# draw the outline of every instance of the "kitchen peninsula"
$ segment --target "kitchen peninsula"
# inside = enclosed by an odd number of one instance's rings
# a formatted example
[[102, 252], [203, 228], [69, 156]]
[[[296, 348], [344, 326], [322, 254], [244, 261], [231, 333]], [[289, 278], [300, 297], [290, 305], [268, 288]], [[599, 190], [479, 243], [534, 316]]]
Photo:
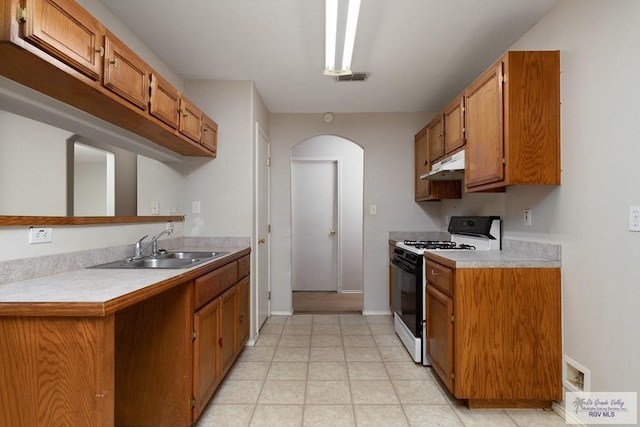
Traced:
[[0, 425], [40, 426], [45, 425], [158, 425], [189, 426], [195, 421], [249, 337], [249, 245], [241, 245], [233, 248], [198, 247], [197, 250], [226, 251], [227, 255], [188, 269], [158, 269], [122, 270], [78, 269], [0, 286], [0, 380], [4, 385], [0, 390]]

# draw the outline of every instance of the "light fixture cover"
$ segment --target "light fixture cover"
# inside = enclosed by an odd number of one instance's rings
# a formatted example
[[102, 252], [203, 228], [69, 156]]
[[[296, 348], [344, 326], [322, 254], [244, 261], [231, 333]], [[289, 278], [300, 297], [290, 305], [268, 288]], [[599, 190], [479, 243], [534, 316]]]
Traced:
[[325, 18], [325, 67], [324, 74], [331, 76], [351, 75], [351, 65], [361, 2], [361, 0], [343, 0], [348, 2], [347, 15], [344, 34], [342, 63], [340, 68], [336, 67], [336, 58], [337, 45], [340, 41], [337, 39], [338, 29], [338, 20], [339, 0], [325, 0], [326, 11]]

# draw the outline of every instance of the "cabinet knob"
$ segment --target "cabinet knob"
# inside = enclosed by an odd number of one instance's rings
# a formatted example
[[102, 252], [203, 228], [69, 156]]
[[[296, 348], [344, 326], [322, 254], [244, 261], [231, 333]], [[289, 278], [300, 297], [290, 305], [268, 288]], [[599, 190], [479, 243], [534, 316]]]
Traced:
[[114, 65], [115, 68], [117, 68], [119, 64], [118, 58], [116, 58], [114, 59], [109, 61], [109, 63]]
[[242, 314], [240, 314], [239, 318], [239, 322], [242, 323], [244, 323], [244, 315]]
[[431, 275], [434, 276], [438, 276], [438, 274], [435, 270], [431, 270]]
[[218, 341], [218, 343], [219, 347], [223, 347], [223, 339], [221, 336]]
[[104, 57], [105, 52], [104, 47], [100, 46], [97, 50], [96, 48], [96, 52], [99, 53], [100, 57]]

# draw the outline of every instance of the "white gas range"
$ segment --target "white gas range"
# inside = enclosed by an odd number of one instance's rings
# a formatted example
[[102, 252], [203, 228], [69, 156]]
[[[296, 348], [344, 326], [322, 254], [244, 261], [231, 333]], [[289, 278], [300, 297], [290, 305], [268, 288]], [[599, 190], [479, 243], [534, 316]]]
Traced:
[[425, 333], [425, 306], [426, 280], [424, 272], [424, 251], [438, 251], [501, 250], [501, 224], [500, 217], [494, 216], [456, 216], [451, 218], [448, 229], [451, 236], [451, 241], [411, 241], [397, 242], [392, 261], [392, 282], [394, 323], [396, 332], [416, 363], [430, 364], [426, 356], [426, 343], [422, 339]]

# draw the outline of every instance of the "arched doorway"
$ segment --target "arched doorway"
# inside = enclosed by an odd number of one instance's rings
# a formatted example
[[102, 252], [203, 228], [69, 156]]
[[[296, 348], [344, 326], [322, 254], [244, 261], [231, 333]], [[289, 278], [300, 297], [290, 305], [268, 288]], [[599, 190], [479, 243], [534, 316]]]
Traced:
[[361, 312], [363, 299], [363, 215], [364, 149], [348, 139], [332, 135], [320, 135], [301, 141], [291, 149], [292, 276], [293, 312]]

